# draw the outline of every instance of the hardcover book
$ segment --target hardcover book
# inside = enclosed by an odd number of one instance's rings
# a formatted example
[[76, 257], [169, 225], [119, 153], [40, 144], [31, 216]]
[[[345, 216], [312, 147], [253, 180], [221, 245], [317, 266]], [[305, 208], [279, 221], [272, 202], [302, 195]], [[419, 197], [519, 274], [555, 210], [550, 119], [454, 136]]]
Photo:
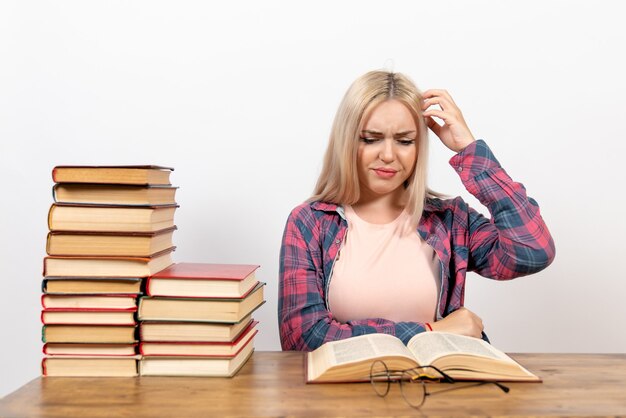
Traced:
[[372, 362], [382, 359], [389, 370], [404, 370], [427, 365], [435, 366], [456, 380], [517, 381], [537, 382], [542, 380], [507, 355], [481, 339], [442, 332], [423, 332], [413, 336], [406, 346], [397, 337], [387, 334], [369, 334], [326, 343], [314, 351], [307, 353], [307, 383], [369, 381]]
[[87, 166], [66, 165], [53, 167], [52, 174], [53, 181], [57, 183], [95, 183], [118, 184], [143, 185], [170, 185], [170, 175], [174, 168], [151, 165], [108, 166]]
[[205, 342], [209, 341], [218, 342], [230, 342], [236, 339], [253, 321], [251, 315], [247, 315], [241, 322], [234, 323], [190, 322], [152, 321], [142, 321], [139, 326], [140, 340], [147, 342]]
[[134, 205], [143, 206], [166, 205], [176, 204], [175, 199], [175, 194], [178, 187], [166, 186], [144, 186], [92, 184], [64, 183], [58, 183], [53, 188], [53, 195], [54, 201], [60, 203], [83, 204], [106, 205]]
[[231, 342], [148, 342], [142, 341], [139, 346], [140, 354], [147, 356], [189, 356], [212, 357], [233, 357], [243, 349], [243, 348], [258, 332], [255, 328], [257, 322], [252, 322], [238, 337], [235, 341]]
[[87, 343], [46, 343], [43, 347], [43, 353], [47, 356], [68, 356], [72, 357], [83, 356], [135, 356], [137, 353], [137, 344], [109, 344]]
[[42, 328], [42, 342], [47, 343], [132, 343], [136, 342], [135, 334], [137, 329], [134, 325], [126, 326], [89, 325], [44, 325]]
[[111, 232], [49, 232], [47, 239], [46, 251], [49, 255], [64, 256], [116, 256], [149, 257], [173, 247], [173, 234], [176, 227], [172, 227], [160, 231], [152, 232], [117, 233]]
[[220, 358], [208, 357], [191, 357], [193, 356], [179, 357], [145, 356], [141, 359], [139, 368], [141, 376], [195, 376], [218, 377], [230, 377], [234, 376], [250, 357], [254, 351], [253, 339], [250, 339], [246, 345], [233, 357], [224, 357]]
[[44, 258], [44, 276], [68, 277], [147, 277], [167, 267], [172, 264], [171, 252], [176, 248], [174, 247], [150, 257], [110, 257], [76, 256], [72, 257], [66, 256], [49, 256]]
[[51, 231], [77, 231], [100, 232], [152, 232], [161, 231], [174, 226], [174, 215], [178, 205], [148, 206], [104, 206], [62, 204], [58, 203], [51, 206], [48, 215], [48, 226]]
[[41, 298], [42, 307], [45, 309], [130, 309], [136, 310], [136, 295], [118, 295], [114, 294], [92, 295], [64, 295], [44, 294]]
[[42, 311], [41, 318], [42, 323], [46, 325], [56, 324], [65, 325], [136, 325], [135, 317], [136, 307], [122, 310], [120, 309], [115, 310], [109, 309], [46, 309]]
[[54, 357], [45, 357], [42, 361], [42, 376], [72, 377], [134, 377], [138, 375], [137, 364], [138, 356], [132, 357], [81, 357], [73, 358], [56, 356]]
[[98, 294], [137, 294], [141, 293], [142, 278], [128, 278], [88, 277], [78, 278], [62, 277], [45, 277], [42, 282], [42, 291], [47, 294], [85, 294], [89, 295]]
[[259, 283], [242, 298], [173, 298], [141, 297], [139, 304], [138, 318], [142, 320], [183, 321], [206, 322], [218, 322], [235, 323], [240, 321], [264, 303], [263, 294], [264, 283]]
[[226, 297], [239, 298], [248, 293], [258, 282], [255, 276], [255, 270], [260, 266], [254, 265], [197, 263], [177, 263], [149, 277], [147, 282], [146, 289], [147, 294], [151, 296], [186, 297]]

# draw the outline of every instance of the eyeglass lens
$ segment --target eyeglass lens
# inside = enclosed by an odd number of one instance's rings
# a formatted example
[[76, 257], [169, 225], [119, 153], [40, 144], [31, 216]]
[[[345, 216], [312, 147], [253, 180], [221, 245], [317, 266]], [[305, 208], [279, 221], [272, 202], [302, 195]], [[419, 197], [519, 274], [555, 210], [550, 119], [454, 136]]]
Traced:
[[427, 395], [426, 386], [423, 380], [418, 378], [417, 374], [405, 371], [402, 376], [400, 383], [401, 392], [404, 399], [412, 408], [420, 408], [424, 403]]
[[370, 381], [373, 388], [377, 395], [383, 397], [387, 395], [390, 389], [391, 380], [388, 369], [385, 363], [379, 360], [378, 360], [371, 364], [370, 373]]

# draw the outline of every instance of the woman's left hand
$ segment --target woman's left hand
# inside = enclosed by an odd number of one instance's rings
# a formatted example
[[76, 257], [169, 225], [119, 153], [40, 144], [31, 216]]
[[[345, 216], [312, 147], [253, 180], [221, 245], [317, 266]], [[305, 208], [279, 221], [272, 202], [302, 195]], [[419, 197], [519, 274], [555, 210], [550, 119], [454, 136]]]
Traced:
[[[473, 142], [475, 140], [466, 123], [460, 110], [450, 95], [446, 90], [433, 89], [423, 92], [422, 96], [424, 100], [422, 111], [424, 111], [423, 115], [427, 125], [440, 139], [445, 146], [457, 153]], [[438, 117], [444, 121], [444, 125], [440, 126], [431, 116]], [[427, 110], [430, 106], [439, 105], [442, 111], [435, 108]]]

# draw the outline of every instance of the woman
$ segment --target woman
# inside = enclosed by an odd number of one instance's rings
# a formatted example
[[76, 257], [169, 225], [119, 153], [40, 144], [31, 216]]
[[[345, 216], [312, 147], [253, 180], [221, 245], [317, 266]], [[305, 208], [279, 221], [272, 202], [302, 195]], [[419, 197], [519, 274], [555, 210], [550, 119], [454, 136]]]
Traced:
[[[280, 257], [279, 305], [278, 309], [281, 344], [284, 350], [312, 350], [329, 341], [375, 332], [394, 334], [406, 343], [416, 333], [433, 330], [485, 338], [481, 318], [463, 306], [466, 271], [473, 271], [491, 279], [506, 280], [540, 271], [549, 265], [554, 257], [554, 244], [535, 201], [527, 196], [523, 185], [512, 180], [501, 167], [485, 142], [474, 139], [459, 109], [445, 90], [428, 90], [421, 94], [412, 82], [401, 74], [382, 71], [372, 71], [357, 79], [348, 90], [339, 107], [333, 126], [322, 170], [313, 196], [290, 213], [284, 233]], [[459, 198], [445, 200], [426, 187], [427, 129], [431, 129], [444, 145], [456, 153], [450, 161], [467, 190], [489, 209], [492, 219], [487, 219]], [[441, 127], [432, 117], [443, 119]]]

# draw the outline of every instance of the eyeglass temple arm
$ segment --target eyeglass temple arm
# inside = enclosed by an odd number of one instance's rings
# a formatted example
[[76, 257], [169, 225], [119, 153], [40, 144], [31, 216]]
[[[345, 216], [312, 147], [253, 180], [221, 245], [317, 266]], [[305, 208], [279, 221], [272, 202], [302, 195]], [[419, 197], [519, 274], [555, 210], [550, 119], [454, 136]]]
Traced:
[[509, 393], [510, 389], [508, 386], [506, 386], [499, 382], [496, 381], [492, 382], [504, 392], [507, 393]]
[[431, 368], [435, 370], [443, 377], [442, 381], [448, 383], [453, 383], [457, 382], [450, 376], [435, 366], [430, 365], [428, 366], [424, 366], [418, 367], [423, 369], [430, 368]]

